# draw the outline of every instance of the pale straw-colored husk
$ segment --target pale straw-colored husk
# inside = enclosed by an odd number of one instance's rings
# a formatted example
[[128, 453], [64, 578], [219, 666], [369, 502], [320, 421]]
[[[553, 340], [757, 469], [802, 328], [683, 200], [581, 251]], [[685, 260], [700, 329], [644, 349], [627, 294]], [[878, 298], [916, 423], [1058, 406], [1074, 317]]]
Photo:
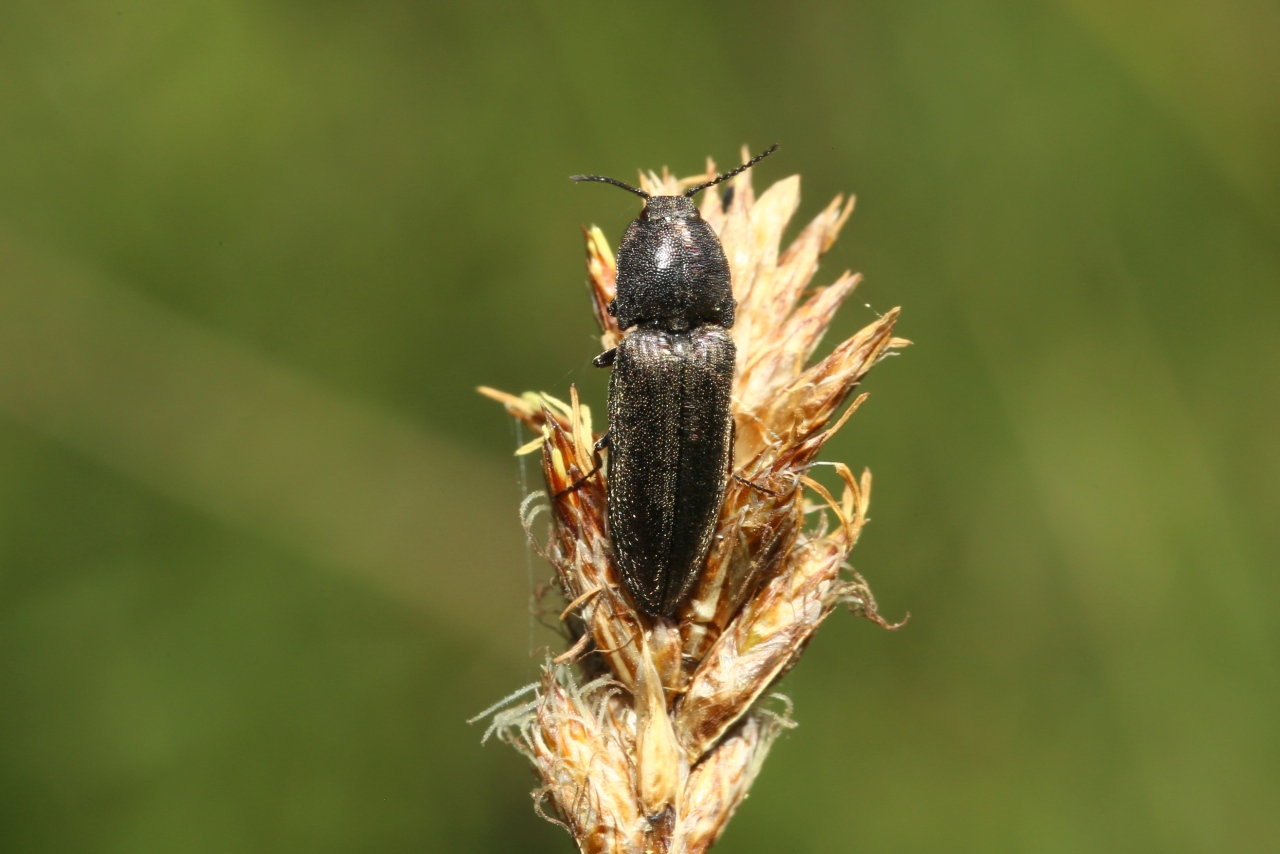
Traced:
[[[545, 394], [512, 395], [481, 389], [541, 436], [522, 451], [541, 450], [547, 490], [526, 501], [524, 525], [529, 530], [539, 502], [551, 504], [552, 521], [544, 552], [568, 607], [561, 616], [571, 648], [546, 666], [532, 701], [498, 712], [491, 729], [531, 759], [545, 785], [535, 793], [544, 814], [566, 827], [583, 853], [703, 852], [716, 840], [745, 796], [775, 737], [793, 723], [765, 693], [797, 660], [820, 623], [840, 604], [884, 626], [866, 583], [846, 562], [867, 519], [871, 478], [836, 463], [843, 490], [838, 498], [807, 474], [822, 447], [865, 399], [859, 395], [836, 417], [870, 367], [908, 342], [891, 336], [899, 311], [892, 309], [811, 366], [807, 364], [838, 307], [860, 279], [847, 271], [829, 285], [812, 286], [819, 263], [852, 212], [853, 202], [837, 198], [782, 250], [783, 232], [799, 204], [799, 176], [783, 179], [756, 198], [749, 171], [732, 180], [731, 201], [712, 189], [703, 196], [702, 215], [719, 234], [731, 266], [739, 315], [733, 331], [738, 357], [734, 396], [736, 477], [728, 486], [715, 540], [702, 577], [674, 620], [651, 617], [633, 607], [611, 557], [603, 472], [568, 490], [593, 468], [594, 433], [590, 414], [571, 389], [568, 404]], [[605, 308], [614, 295], [615, 258], [601, 231], [586, 230], [589, 287], [604, 347], [614, 347], [622, 335]], [[716, 173], [709, 161], [707, 174], [676, 181], [668, 175], [641, 175], [641, 186], [653, 194], [673, 194]]]

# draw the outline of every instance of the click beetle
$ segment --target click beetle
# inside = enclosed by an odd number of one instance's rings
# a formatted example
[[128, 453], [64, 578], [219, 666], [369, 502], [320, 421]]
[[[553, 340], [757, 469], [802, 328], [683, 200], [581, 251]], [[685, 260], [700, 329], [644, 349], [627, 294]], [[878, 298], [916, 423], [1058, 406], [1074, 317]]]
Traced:
[[607, 309], [624, 332], [620, 344], [594, 359], [597, 367], [613, 366], [607, 401], [609, 427], [596, 449], [609, 448], [607, 489], [608, 525], [622, 579], [644, 613], [670, 618], [697, 581], [710, 547], [732, 464], [733, 424], [731, 398], [736, 350], [730, 334], [736, 308], [729, 265], [719, 239], [692, 202], [695, 195], [748, 169], [778, 149], [776, 144], [743, 165], [674, 196], [655, 196], [619, 180], [597, 175], [572, 176], [572, 180], [609, 183], [645, 198], [644, 209], [623, 235], [617, 256], [616, 296]]

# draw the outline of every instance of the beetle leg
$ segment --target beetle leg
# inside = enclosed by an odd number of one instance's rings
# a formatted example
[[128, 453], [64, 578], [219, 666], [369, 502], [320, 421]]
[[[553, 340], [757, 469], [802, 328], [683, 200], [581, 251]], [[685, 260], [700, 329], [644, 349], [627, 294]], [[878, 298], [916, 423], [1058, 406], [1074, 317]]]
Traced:
[[[732, 472], [732, 458], [730, 461], [730, 478], [739, 482], [754, 490], [773, 497], [779, 497], [781, 493], [764, 487], [744, 478], [737, 474]], [[736, 422], [731, 423], [730, 438], [730, 448], [732, 449], [736, 440]]]
[[616, 359], [617, 352], [617, 348], [615, 347], [607, 350], [593, 359], [593, 365], [597, 367], [609, 367], [613, 365]]
[[589, 479], [603, 468], [603, 460], [600, 453], [604, 448], [611, 447], [611, 440], [608, 430], [602, 437], [593, 444], [593, 456], [594, 464], [592, 469], [571, 484], [555, 494], [552, 499], [557, 500], [570, 492], [577, 490]]
[[782, 493], [766, 488], [747, 479], [742, 477], [735, 473], [732, 475], [732, 479], [750, 488], [767, 495], [777, 497], [781, 495]]

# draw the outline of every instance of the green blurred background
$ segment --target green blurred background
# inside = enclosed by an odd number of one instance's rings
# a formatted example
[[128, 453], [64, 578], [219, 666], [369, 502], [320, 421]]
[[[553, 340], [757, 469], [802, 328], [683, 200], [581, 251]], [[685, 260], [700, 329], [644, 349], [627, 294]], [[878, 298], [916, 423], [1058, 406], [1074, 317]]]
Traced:
[[871, 399], [826, 455], [875, 472], [874, 519], [854, 557], [890, 618], [913, 614], [897, 634], [836, 614], [785, 683], [801, 726], [781, 741], [720, 847], [723, 851], [1214, 852], [1280, 850], [1280, 680], [1277, 676], [1280, 531], [1280, 6], [1251, 0], [777, 3], [494, 3], [6, 0], [0, 7], [0, 850], [17, 852], [570, 851], [568, 838], [533, 815], [524, 761], [463, 720], [534, 676], [548, 634], [530, 629], [526, 595], [549, 570], [526, 551], [516, 518], [522, 483], [513, 424], [474, 385], [564, 392], [575, 381], [599, 413], [607, 376], [589, 366], [598, 346], [585, 294], [580, 224], [598, 222], [614, 240], [638, 209], [634, 197], [565, 180], [576, 171], [631, 177], [640, 166], [691, 172], [778, 140], [784, 149], [756, 171], [756, 186], [802, 172], [805, 220], [839, 191], [858, 193], [860, 206], [821, 276], [854, 267], [867, 275], [831, 337], [846, 335], [896, 304], [915, 346], [871, 375]]

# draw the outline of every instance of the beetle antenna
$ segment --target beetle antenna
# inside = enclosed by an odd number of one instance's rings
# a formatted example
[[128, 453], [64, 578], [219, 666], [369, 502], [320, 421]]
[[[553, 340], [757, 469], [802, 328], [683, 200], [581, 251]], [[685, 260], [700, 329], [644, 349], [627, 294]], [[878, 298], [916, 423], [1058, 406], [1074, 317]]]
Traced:
[[745, 171], [776, 151], [780, 146], [776, 143], [769, 148], [746, 163], [728, 172], [722, 173], [712, 180], [690, 188], [683, 193], [687, 197], [692, 197], [703, 190], [720, 183]]
[[642, 197], [646, 199], [650, 199], [650, 194], [643, 190], [616, 179], [604, 176], [594, 175], [574, 175], [569, 177], [576, 182], [598, 182], [610, 184], [617, 186]]

